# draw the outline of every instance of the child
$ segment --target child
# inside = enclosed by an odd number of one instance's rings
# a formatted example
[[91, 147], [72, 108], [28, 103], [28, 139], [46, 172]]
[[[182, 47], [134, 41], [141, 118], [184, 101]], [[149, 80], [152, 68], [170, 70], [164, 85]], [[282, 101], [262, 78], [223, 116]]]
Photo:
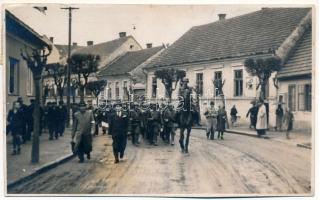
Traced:
[[287, 139], [291, 139], [290, 138], [289, 134], [290, 132], [293, 128], [294, 115], [293, 114], [290, 110], [289, 108], [286, 108], [285, 116], [284, 120], [284, 124], [285, 122], [287, 126], [286, 137]]

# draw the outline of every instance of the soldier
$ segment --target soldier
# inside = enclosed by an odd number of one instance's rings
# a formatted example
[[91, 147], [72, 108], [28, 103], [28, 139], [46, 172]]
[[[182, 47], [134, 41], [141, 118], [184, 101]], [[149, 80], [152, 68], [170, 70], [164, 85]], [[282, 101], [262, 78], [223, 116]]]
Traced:
[[156, 104], [152, 104], [151, 107], [150, 115], [148, 119], [149, 125], [149, 141], [151, 145], [158, 146], [157, 141], [157, 137], [161, 129], [161, 114], [159, 110], [158, 111], [157, 106]]
[[173, 105], [168, 104], [164, 109], [162, 115], [162, 119], [164, 128], [163, 129], [164, 135], [164, 139], [166, 143], [172, 142], [171, 143], [171, 145], [174, 145], [174, 139], [175, 135], [174, 128], [175, 117], [175, 113]]
[[94, 134], [96, 136], [98, 135], [99, 127], [101, 123], [101, 114], [102, 114], [99, 108], [100, 107], [95, 107], [93, 110], [93, 114], [95, 123], [95, 127]]
[[57, 109], [56, 113], [57, 117], [57, 133], [59, 136], [63, 136], [65, 130], [65, 126], [67, 118], [67, 109], [65, 105], [64, 106], [63, 101], [59, 101], [59, 106], [55, 109]]
[[122, 110], [121, 104], [117, 104], [115, 108], [115, 113], [113, 117], [112, 115], [111, 121], [109, 127], [109, 131], [112, 136], [113, 144], [112, 143], [113, 148], [113, 152], [115, 159], [115, 163], [119, 163], [119, 157], [121, 160], [124, 156], [124, 152], [126, 147], [127, 139], [128, 124], [129, 122], [127, 114]]
[[27, 140], [26, 134], [27, 132], [27, 126], [26, 119], [27, 107], [23, 102], [23, 101], [22, 97], [18, 97], [17, 102], [21, 103], [20, 104], [20, 106], [19, 110], [21, 114], [22, 119], [21, 126], [22, 143], [24, 144]]
[[214, 139], [214, 134], [217, 127], [217, 121], [218, 111], [216, 110], [214, 101], [211, 101], [209, 107], [207, 107], [204, 113], [205, 117], [206, 117], [207, 123], [206, 133], [207, 139], [215, 140]]
[[225, 130], [226, 120], [227, 114], [225, 108], [225, 106], [221, 107], [223, 108], [219, 108], [218, 113], [217, 119], [217, 123], [218, 139], [219, 139], [223, 140], [224, 138], [223, 139], [223, 134]]
[[140, 108], [141, 114], [141, 133], [143, 137], [144, 142], [145, 140], [149, 140], [149, 132], [148, 126], [149, 128], [148, 120], [149, 116], [150, 118], [150, 113], [149, 106], [144, 102], [143, 102]]
[[129, 125], [132, 137], [132, 144], [136, 146], [137, 146], [140, 144], [139, 141], [139, 136], [141, 132], [141, 113], [140, 111], [137, 103], [134, 103], [129, 113]]
[[82, 163], [84, 162], [84, 154], [88, 155], [87, 156], [87, 159], [90, 159], [90, 153], [92, 150], [92, 136], [94, 131], [93, 131], [95, 124], [92, 110], [87, 109], [85, 102], [81, 102], [79, 106], [80, 111], [75, 113], [74, 116], [74, 121], [72, 135], [72, 141], [74, 144], [74, 153], [76, 153], [77, 154], [79, 158], [79, 162]]

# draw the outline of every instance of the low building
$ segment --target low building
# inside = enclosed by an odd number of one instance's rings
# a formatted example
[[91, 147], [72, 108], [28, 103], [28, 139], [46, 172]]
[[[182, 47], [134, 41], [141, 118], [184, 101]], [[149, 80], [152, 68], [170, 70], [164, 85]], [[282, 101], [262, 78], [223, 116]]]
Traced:
[[5, 43], [4, 50], [5, 48], [6, 84], [6, 111], [8, 112], [12, 107], [12, 103], [17, 100], [17, 97], [20, 96], [23, 98], [25, 104], [30, 104], [29, 100], [35, 97], [32, 72], [28, 67], [26, 61], [22, 59], [21, 54], [20, 56], [21, 50], [27, 49], [31, 52], [31, 49], [42, 49], [48, 45], [47, 39], [36, 32], [30, 27], [6, 9], [5, 14]]
[[[284, 61], [296, 42], [300, 39], [300, 34], [295, 35], [295, 32], [304, 32], [303, 27], [307, 24], [311, 23], [311, 8], [263, 8], [261, 10], [232, 18], [226, 19], [226, 14], [220, 14], [218, 21], [208, 24], [193, 27], [180, 38], [165, 50], [158, 58], [154, 59], [147, 68], [147, 96], [150, 98], [161, 98], [165, 96], [165, 90], [163, 84], [155, 78], [154, 73], [157, 69], [164, 68], [173, 68], [185, 70], [186, 74], [190, 81], [189, 85], [197, 89], [200, 100], [200, 111], [207, 105], [208, 101], [215, 100], [219, 106], [222, 104], [220, 97], [213, 83], [214, 79], [221, 78], [225, 80], [223, 90], [226, 100], [226, 110], [229, 114], [232, 106], [236, 105], [240, 118], [239, 122], [245, 124], [249, 124], [246, 114], [251, 105], [251, 101], [259, 97], [259, 91], [256, 90], [258, 83], [258, 79], [249, 75], [246, 71], [244, 65], [245, 58], [266, 58], [275, 55], [279, 56]], [[275, 72], [270, 79], [266, 91], [266, 96], [269, 102], [270, 116], [269, 121], [271, 127], [275, 125], [275, 111], [277, 104], [277, 90], [272, 81], [276, 76]], [[177, 98], [178, 87], [173, 93], [173, 98]]]
[[306, 128], [310, 129], [312, 120], [312, 99], [313, 95], [312, 84], [312, 74], [313, 70], [312, 65], [312, 29], [310, 26], [305, 32], [302, 37], [297, 44], [293, 49], [288, 58], [281, 71], [277, 74], [278, 82], [278, 101], [282, 103], [285, 107], [287, 106], [294, 114], [295, 121], [294, 126], [296, 128]]
[[101, 98], [112, 101], [120, 99], [126, 101], [135, 97], [131, 96], [133, 95], [136, 97], [141, 96], [145, 96], [146, 78], [145, 72], [143, 72], [143, 67], [147, 65], [153, 59], [161, 53], [164, 48], [161, 46], [152, 48], [151, 44], [148, 44], [148, 48], [143, 50], [133, 51], [128, 52], [121, 56], [120, 56], [110, 63], [102, 70], [98, 74], [98, 78], [107, 80], [107, 86], [101, 95]]

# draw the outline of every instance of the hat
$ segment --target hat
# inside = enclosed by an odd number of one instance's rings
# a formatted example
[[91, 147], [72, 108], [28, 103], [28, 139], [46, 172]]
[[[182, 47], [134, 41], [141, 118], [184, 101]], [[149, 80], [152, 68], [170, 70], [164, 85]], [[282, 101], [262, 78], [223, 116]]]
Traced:
[[23, 102], [22, 96], [21, 98], [20, 95], [17, 99], [18, 102]]

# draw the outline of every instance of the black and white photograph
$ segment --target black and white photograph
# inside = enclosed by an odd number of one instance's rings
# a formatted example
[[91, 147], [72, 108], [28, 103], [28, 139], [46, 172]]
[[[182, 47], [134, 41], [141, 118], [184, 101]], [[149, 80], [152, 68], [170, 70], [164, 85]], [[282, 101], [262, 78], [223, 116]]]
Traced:
[[6, 197], [37, 196], [170, 197], [313, 197], [315, 189], [315, 90], [316, 5], [305, 2], [304, 4], [166, 4], [66, 3], [2, 3], [2, 51], [3, 141], [3, 189]]

